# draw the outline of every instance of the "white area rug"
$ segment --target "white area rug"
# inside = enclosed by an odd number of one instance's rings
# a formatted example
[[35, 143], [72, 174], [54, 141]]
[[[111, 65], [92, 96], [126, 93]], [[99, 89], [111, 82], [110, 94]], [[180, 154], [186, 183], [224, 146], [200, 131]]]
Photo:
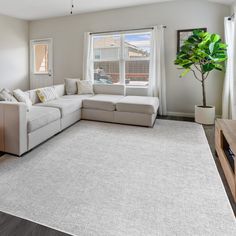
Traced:
[[221, 181], [213, 160], [202, 126], [193, 123], [158, 120], [154, 128], [146, 128], [96, 122], [82, 121], [35, 149], [21, 158], [6, 156], [0, 161], [0, 210], [22, 217], [65, 232], [80, 236], [115, 236], [200, 235], [236, 235], [235, 220]]

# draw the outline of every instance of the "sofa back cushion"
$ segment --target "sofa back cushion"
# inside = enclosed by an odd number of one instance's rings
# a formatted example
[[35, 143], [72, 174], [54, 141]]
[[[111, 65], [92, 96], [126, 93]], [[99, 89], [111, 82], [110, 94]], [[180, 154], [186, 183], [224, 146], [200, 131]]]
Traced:
[[111, 85], [99, 84], [95, 84], [93, 85], [94, 89], [94, 93], [97, 94], [104, 94], [117, 95], [121, 95], [125, 96], [125, 86], [123, 85]]
[[32, 102], [33, 105], [39, 103], [40, 103], [39, 97], [38, 96], [36, 92], [36, 88], [35, 90], [31, 90], [24, 92], [27, 94], [28, 94], [29, 97]]
[[16, 99], [8, 89], [0, 89], [0, 101], [1, 101], [16, 102], [18, 101]]
[[28, 94], [19, 89], [15, 89], [17, 90], [13, 90], [13, 94], [15, 98], [16, 98], [18, 102], [22, 102], [26, 104], [28, 112], [32, 106], [32, 102]]
[[58, 84], [60, 85], [55, 85], [53, 86], [55, 89], [58, 96], [59, 97], [61, 97], [65, 95], [65, 84]]
[[81, 80], [78, 78], [65, 78], [65, 87], [66, 95], [74, 95], [78, 93], [77, 84], [78, 80], [79, 81]]
[[43, 103], [54, 100], [58, 98], [58, 96], [54, 87], [44, 87], [46, 88], [37, 89], [36, 92], [38, 96], [40, 101]]
[[85, 80], [79, 80], [78, 82], [77, 80], [78, 94], [79, 95], [90, 94], [94, 94], [93, 87], [93, 85], [91, 81]]

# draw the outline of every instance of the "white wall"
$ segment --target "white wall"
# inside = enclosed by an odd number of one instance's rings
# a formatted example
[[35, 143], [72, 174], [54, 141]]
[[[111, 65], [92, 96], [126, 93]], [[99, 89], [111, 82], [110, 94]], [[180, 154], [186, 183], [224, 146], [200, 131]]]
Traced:
[[20, 88], [24, 90], [29, 89], [28, 68], [28, 33], [29, 23], [26, 21], [16, 19], [11, 17], [0, 15], [0, 76], [0, 88], [7, 88], [11, 89]]
[[[82, 77], [83, 53], [83, 36], [85, 31], [99, 31], [136, 28], [162, 24], [167, 25], [166, 33], [165, 37], [166, 41], [166, 59], [167, 81], [167, 104], [169, 112], [192, 113], [195, 104], [201, 104], [201, 87], [198, 81], [194, 80], [191, 75], [183, 79], [178, 78], [179, 72], [173, 63], [176, 53], [176, 30], [198, 27], [207, 27], [210, 32], [214, 32], [223, 35], [223, 18], [229, 15], [231, 6], [227, 6], [198, 0], [180, 0], [180, 1], [160, 3], [151, 5], [105, 11], [94, 13], [77, 15], [30, 22], [30, 39], [45, 38], [53, 38], [54, 42], [54, 67], [55, 83], [62, 83], [64, 77]], [[223, 74], [217, 73], [213, 73], [207, 83], [207, 96], [209, 104], [216, 105], [217, 109], [217, 114], [221, 114], [221, 99], [223, 79]]]
[[231, 16], [235, 11], [236, 13], [236, 3], [233, 3], [230, 8], [230, 10]]

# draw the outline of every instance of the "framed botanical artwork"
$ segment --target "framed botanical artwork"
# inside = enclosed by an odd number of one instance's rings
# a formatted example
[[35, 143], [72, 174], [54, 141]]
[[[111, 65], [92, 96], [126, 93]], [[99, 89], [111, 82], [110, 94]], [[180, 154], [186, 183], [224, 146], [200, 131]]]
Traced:
[[188, 39], [193, 33], [194, 30], [201, 30], [205, 32], [207, 32], [207, 28], [196, 28], [192, 29], [187, 29], [181, 30], [177, 30], [177, 53], [179, 52], [181, 47], [184, 43], [184, 41]]

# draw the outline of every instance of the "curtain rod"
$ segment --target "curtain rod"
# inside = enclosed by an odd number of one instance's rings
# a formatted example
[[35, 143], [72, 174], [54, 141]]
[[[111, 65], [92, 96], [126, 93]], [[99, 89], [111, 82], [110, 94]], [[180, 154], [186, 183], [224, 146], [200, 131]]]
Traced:
[[[122, 30], [110, 31], [96, 32], [91, 32], [90, 35], [99, 34], [113, 33], [126, 32], [132, 31], [145, 30], [152, 30], [155, 28], [153, 27], [146, 27], [148, 28], [143, 28], [129, 29]], [[163, 28], [167, 28], [167, 26], [163, 26]]]
[[229, 21], [235, 18], [235, 13], [234, 13], [229, 17], [228, 18]]

